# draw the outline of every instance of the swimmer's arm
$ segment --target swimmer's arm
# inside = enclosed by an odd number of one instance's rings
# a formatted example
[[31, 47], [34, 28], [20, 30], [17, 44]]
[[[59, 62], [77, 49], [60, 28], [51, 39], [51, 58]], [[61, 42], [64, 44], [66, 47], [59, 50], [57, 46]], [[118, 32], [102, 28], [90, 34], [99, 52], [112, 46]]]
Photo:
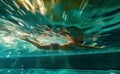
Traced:
[[40, 49], [49, 49], [51, 47], [48, 45], [43, 45], [45, 46], [38, 44], [40, 43], [35, 40], [31, 40], [33, 39], [25, 38], [27, 39], [22, 39], [24, 40], [28, 42], [29, 42], [35, 46]]
[[88, 48], [105, 48], [105, 46], [95, 46], [85, 45], [77, 43], [75, 44], [81, 47]]

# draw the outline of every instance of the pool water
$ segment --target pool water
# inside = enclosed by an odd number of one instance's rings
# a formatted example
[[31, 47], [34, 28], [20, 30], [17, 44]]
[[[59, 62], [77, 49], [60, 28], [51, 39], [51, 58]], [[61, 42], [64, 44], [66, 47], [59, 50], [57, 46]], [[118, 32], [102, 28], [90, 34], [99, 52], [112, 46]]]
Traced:
[[[58, 73], [63, 74], [67, 73], [74, 74], [84, 73], [91, 74], [99, 74], [103, 73], [107, 74], [119, 74], [120, 65], [119, 62], [120, 62], [119, 58], [120, 52], [120, 33], [119, 35], [120, 27], [120, 1], [118, 0], [63, 0], [30, 0], [1, 0], [0, 3], [1, 8], [0, 9], [0, 69], [0, 74], [16, 74], [16, 72], [18, 72], [17, 74], [42, 74], [42, 72], [53, 74], [53, 73], [58, 74]], [[28, 35], [28, 33], [31, 38], [37, 38], [38, 40], [46, 42], [45, 44], [56, 42], [62, 44], [64, 44], [68, 41], [58, 33], [62, 30], [61, 27], [62, 27], [68, 30], [71, 34], [71, 36], [75, 36], [76, 37], [81, 36], [84, 40], [83, 44], [90, 45], [100, 46], [104, 45], [106, 47], [102, 49], [95, 49], [71, 46], [69, 49], [65, 50], [50, 50], [40, 49], [36, 47], [30, 43], [20, 38], [24, 35]], [[44, 34], [50, 29], [50, 28], [54, 30], [55, 30], [55, 32], [50, 34], [52, 34], [54, 38], [49, 37], [42, 39], [44, 38], [39, 38], [39, 35]]]

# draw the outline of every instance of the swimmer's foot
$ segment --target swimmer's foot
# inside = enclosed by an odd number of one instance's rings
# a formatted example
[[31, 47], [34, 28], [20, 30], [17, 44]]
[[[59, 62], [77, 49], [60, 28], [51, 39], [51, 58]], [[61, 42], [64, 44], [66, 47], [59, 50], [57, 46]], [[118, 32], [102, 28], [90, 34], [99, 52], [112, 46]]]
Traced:
[[24, 40], [28, 39], [28, 36], [23, 36], [19, 37], [20, 39]]
[[19, 39], [27, 41], [30, 39], [27, 37], [22, 37]]
[[29, 37], [29, 34], [25, 33], [21, 33], [23, 34], [17, 34], [16, 36], [21, 39], [24, 40]]

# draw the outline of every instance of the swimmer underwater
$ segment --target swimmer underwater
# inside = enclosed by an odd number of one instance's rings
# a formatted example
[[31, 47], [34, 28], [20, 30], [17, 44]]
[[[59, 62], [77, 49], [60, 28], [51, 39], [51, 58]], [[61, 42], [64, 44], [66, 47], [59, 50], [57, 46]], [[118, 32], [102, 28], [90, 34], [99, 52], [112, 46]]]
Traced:
[[[61, 49], [65, 50], [69, 49], [70, 46], [77, 46], [87, 48], [103, 48], [106, 46], [96, 46], [84, 45], [83, 42], [84, 42], [82, 36], [78, 36], [76, 37], [69, 34], [71, 34], [67, 29], [60, 26], [60, 27], [57, 28], [61, 28], [61, 31], [58, 33], [68, 40], [65, 44], [61, 44], [57, 42], [55, 42], [47, 44], [41, 43], [40, 40], [39, 40], [36, 38], [32, 39], [28, 37], [30, 36], [27, 36], [20, 39], [27, 41], [28, 42], [29, 42], [35, 46], [40, 49], [55, 49], [53, 50], [57, 49]], [[44, 31], [47, 33], [45, 34], [43, 34], [39, 36], [44, 38], [50, 35], [46, 35], [51, 33], [52, 31], [53, 33], [53, 29], [48, 28], [50, 29], [48, 31]], [[75, 32], [79, 32], [78, 33], [82, 31], [75, 28], [77, 27], [73, 27], [76, 29], [73, 29], [77, 31]]]
[[[81, 36], [81, 34], [76, 36], [70, 35], [73, 34], [69, 31], [71, 30], [67, 30], [70, 28], [74, 31], [73, 33], [81, 33], [81, 30], [74, 26], [68, 28], [68, 29], [63, 27], [64, 26], [59, 26], [55, 27], [55, 29], [59, 29], [60, 30], [55, 30], [53, 29], [49, 26], [47, 26], [48, 30], [44, 30], [44, 33], [37, 36], [39, 36], [39, 40], [38, 38], [31, 38], [29, 33], [25, 33], [20, 35], [17, 35], [17, 37], [32, 44], [38, 48], [41, 49], [49, 49], [47, 50], [51, 49], [55, 50], [60, 49], [66, 50], [70, 48], [70, 46], [76, 46], [86, 48], [99, 48], [97, 49], [102, 48], [106, 47], [104, 46], [97, 46], [85, 45], [83, 44], [84, 40], [83, 41], [83, 36]], [[60, 36], [65, 39], [68, 41], [65, 43], [60, 43], [59, 39], [56, 39], [59, 41], [55, 42], [54, 43], [54, 38], [52, 37], [57, 34], [59, 35], [55, 37], [60, 37]], [[4, 28], [0, 28], [0, 31], [6, 31], [6, 28], [2, 27]], [[47, 44], [44, 43], [44, 41], [47, 41]], [[12, 31], [12, 33], [16, 34], [16, 33]]]

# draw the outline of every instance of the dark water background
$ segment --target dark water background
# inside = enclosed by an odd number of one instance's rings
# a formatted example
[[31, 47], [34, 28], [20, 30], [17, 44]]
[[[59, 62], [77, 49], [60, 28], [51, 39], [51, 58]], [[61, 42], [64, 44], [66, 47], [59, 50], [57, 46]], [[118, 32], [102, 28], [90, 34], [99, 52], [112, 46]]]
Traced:
[[[120, 63], [119, 65], [120, 60], [119, 55], [120, 57], [120, 23], [120, 0], [94, 0], [93, 2], [90, 0], [86, 0], [85, 3], [89, 2], [88, 3], [87, 5], [84, 9], [78, 10], [80, 9], [73, 8], [68, 11], [64, 12], [66, 10], [62, 9], [65, 7], [62, 5], [56, 5], [50, 14], [46, 15], [42, 15], [41, 13], [33, 13], [27, 10], [23, 7], [18, 9], [14, 2], [14, 0], [1, 0], [0, 3], [1, 8], [0, 9], [0, 65], [1, 71], [0, 69], [0, 74], [16, 74], [16, 72], [18, 72], [17, 74], [43, 74], [42, 72], [51, 74], [56, 73], [65, 74], [63, 73], [77, 74], [81, 73], [92, 74], [99, 74], [103, 73], [108, 74], [119, 74], [119, 71], [116, 71], [120, 69]], [[37, 48], [29, 43], [22, 40], [17, 39], [12, 43], [8, 44], [3, 40], [9, 41], [9, 39], [12, 39], [12, 31], [16, 32], [16, 31], [24, 33], [25, 32], [32, 33], [33, 35], [37, 33], [40, 34], [35, 30], [38, 28], [44, 29], [44, 27], [41, 27], [41, 24], [49, 24], [54, 27], [54, 26], [61, 25], [67, 27], [69, 27], [74, 26], [80, 29], [81, 29], [84, 34], [91, 35], [91, 34], [94, 36], [88, 36], [85, 38], [86, 42], [90, 42], [97, 43], [98, 47], [100, 45], [105, 45], [106, 47], [107, 48], [99, 49], [98, 49], [77, 48], [73, 50], [72, 49], [68, 51], [46, 51], [41, 49], [41, 50]], [[57, 20], [51, 19], [50, 18], [51, 14], [53, 13], [57, 13], [59, 18]], [[90, 41], [95, 38], [96, 38], [95, 35], [102, 35], [96, 40], [98, 41]], [[67, 4], [67, 2], [71, 2], [73, 0], [65, 0], [67, 1], [63, 4]], [[4, 31], [9, 33], [7, 35], [3, 35]], [[61, 16], [66, 13], [67, 18]]]

